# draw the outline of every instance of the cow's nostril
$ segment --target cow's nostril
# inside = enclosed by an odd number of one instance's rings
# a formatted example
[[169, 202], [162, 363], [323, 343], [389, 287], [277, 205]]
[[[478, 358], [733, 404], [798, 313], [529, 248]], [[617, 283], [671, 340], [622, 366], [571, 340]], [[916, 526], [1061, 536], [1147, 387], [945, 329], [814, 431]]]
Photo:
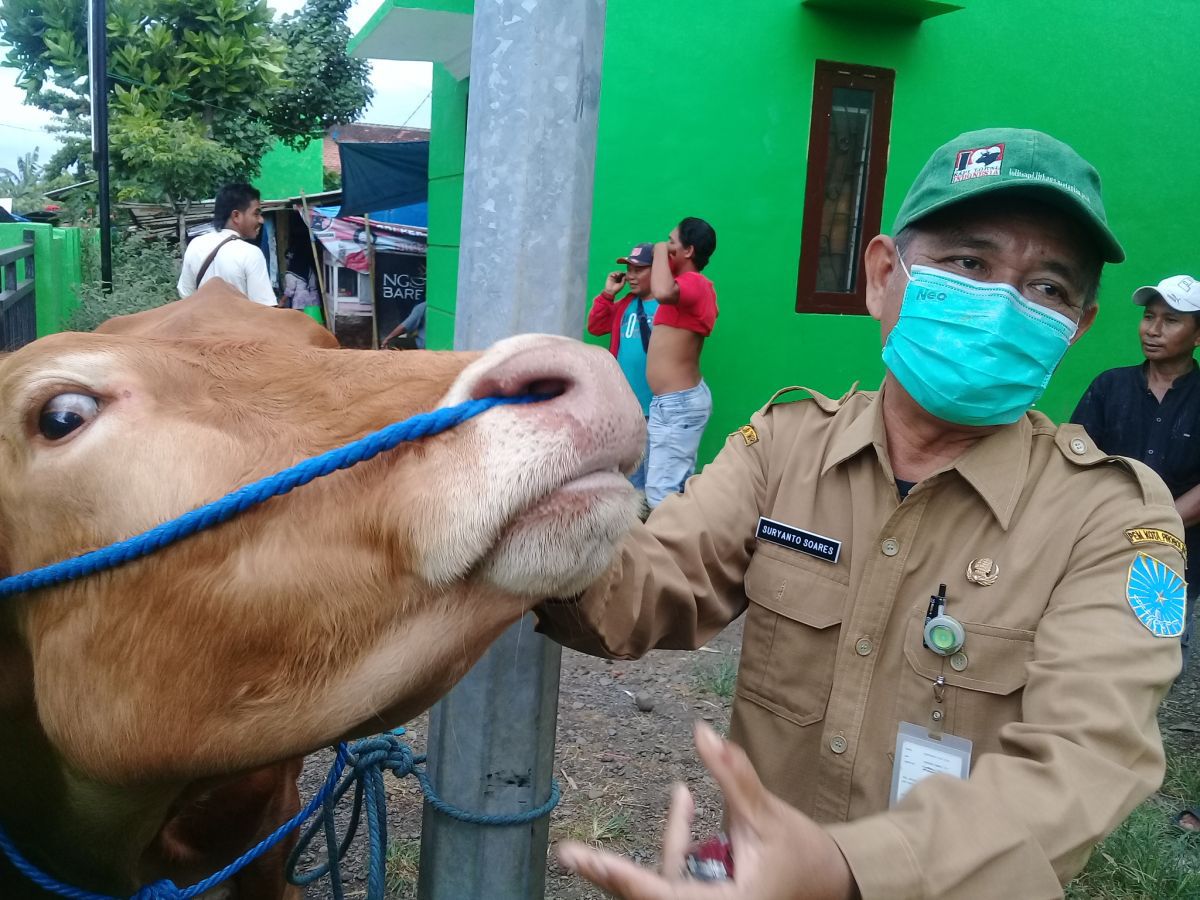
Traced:
[[545, 399], [551, 399], [567, 392], [568, 384], [564, 379], [545, 378], [532, 381], [523, 388], [519, 393], [537, 395]]

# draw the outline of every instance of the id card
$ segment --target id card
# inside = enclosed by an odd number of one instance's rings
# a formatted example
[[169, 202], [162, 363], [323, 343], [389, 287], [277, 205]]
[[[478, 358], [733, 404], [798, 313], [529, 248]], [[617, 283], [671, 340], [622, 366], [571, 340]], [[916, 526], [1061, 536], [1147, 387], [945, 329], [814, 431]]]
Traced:
[[945, 774], [965, 780], [969, 775], [972, 746], [972, 741], [946, 733], [939, 739], [931, 738], [926, 728], [906, 722], [900, 722], [896, 743], [889, 808], [896, 806], [913, 786], [930, 775]]

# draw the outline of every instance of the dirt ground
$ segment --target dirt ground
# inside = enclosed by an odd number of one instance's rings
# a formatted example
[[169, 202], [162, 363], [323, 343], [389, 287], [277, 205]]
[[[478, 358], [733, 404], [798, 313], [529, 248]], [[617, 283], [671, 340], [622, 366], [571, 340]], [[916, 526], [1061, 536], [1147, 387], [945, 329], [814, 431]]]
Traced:
[[[720, 797], [695, 756], [691, 731], [693, 720], [702, 717], [722, 733], [727, 729], [733, 681], [741, 639], [740, 620], [698, 652], [656, 651], [638, 662], [604, 661], [564, 649], [556, 742], [556, 775], [563, 795], [551, 818], [551, 843], [568, 837], [600, 844], [653, 865], [673, 782], [687, 781], [696, 797], [698, 832], [715, 832], [720, 818]], [[415, 854], [420, 834], [421, 794], [414, 778], [398, 782], [389, 775], [389, 839], [409, 864], [397, 863], [390, 897], [399, 900], [415, 897]], [[597, 900], [605, 895], [557, 867], [551, 849], [545, 895], [548, 900]], [[362, 839], [342, 867], [346, 898], [365, 896], [365, 876], [358, 853]], [[332, 758], [326, 753], [311, 757], [302, 778], [302, 798], [316, 792]], [[410, 722], [406, 738], [417, 753], [426, 752], [426, 716]], [[325, 883], [311, 886], [305, 900], [322, 900], [331, 896]], [[640, 711], [636, 701], [640, 693], [652, 710]]]
[[[691, 737], [692, 721], [701, 717], [722, 732], [727, 730], [733, 681], [741, 640], [740, 619], [698, 653], [658, 651], [636, 662], [605, 661], [564, 650], [556, 746], [556, 773], [563, 796], [551, 819], [551, 851], [547, 869], [546, 900], [599, 900], [605, 895], [559, 868], [554, 861], [553, 843], [566, 837], [597, 843], [649, 865], [655, 864], [671, 786], [676, 780], [689, 783], [697, 802], [697, 834], [714, 833], [720, 820], [720, 795], [696, 758]], [[389, 898], [404, 900], [415, 897], [416, 856], [420, 834], [421, 796], [414, 779], [397, 782], [390, 778], [389, 839], [398, 850]], [[1186, 752], [1200, 752], [1200, 665], [1195, 665], [1170, 694], [1159, 712], [1166, 741]], [[343, 880], [346, 898], [365, 897], [365, 881], [358, 855], [362, 840], [344, 864]], [[328, 768], [328, 755], [313, 756], [304, 776], [303, 796], [311, 796]], [[411, 724], [407, 738], [417, 752], [425, 752], [426, 718], [422, 717]], [[312, 886], [305, 900], [323, 900], [331, 896], [325, 883]], [[643, 705], [653, 705], [649, 711], [640, 711], [635, 700], [644, 693]]]

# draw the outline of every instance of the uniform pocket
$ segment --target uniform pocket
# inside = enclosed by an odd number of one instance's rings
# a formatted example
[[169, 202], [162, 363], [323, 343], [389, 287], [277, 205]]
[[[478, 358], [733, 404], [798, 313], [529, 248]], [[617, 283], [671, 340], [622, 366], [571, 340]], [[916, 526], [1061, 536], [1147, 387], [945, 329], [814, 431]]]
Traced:
[[760, 547], [752, 559], [745, 578], [745, 593], [750, 602], [745, 626], [741, 669], [738, 680], [739, 695], [798, 725], [807, 725], [823, 720], [833, 680], [835, 657], [848, 594], [848, 583], [841, 579], [844, 573], [827, 563], [802, 557], [787, 561], [777, 558], [771, 550]]
[[[932, 707], [932, 683], [941, 675], [948, 689], [945, 700], [947, 711], [946, 730], [975, 741], [974, 755], [998, 749], [998, 732], [1003, 725], [1020, 719], [1023, 689], [1028, 679], [1028, 666], [1033, 657], [1034, 632], [976, 623], [962, 622], [966, 635], [962, 653], [953, 657], [940, 657], [922, 646], [923, 616], [913, 616], [908, 628], [905, 643], [906, 660], [919, 681], [904, 693], [914, 697], [926, 716]], [[900, 710], [901, 718], [919, 714], [914, 710]], [[908, 718], [909, 722], [924, 722], [925, 718]]]

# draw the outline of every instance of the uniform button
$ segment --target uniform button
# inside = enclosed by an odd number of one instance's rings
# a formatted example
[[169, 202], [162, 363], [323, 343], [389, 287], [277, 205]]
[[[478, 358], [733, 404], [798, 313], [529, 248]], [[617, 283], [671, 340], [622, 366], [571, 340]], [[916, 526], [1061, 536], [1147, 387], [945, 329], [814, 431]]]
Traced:
[[1155, 452], [1154, 449], [1149, 449], [1148, 452], [1149, 455], [1154, 455]]
[[1070, 448], [1073, 453], [1077, 455], [1084, 455], [1087, 450], [1086, 442], [1080, 438], [1071, 439]]
[[837, 734], [830, 741], [830, 749], [836, 754], [841, 754], [846, 751], [848, 744], [844, 736]]
[[1161, 423], [1162, 421], [1161, 417], [1156, 417], [1156, 423]]
[[899, 551], [899, 541], [893, 538], [888, 538], [882, 542], [881, 547], [883, 554], [889, 557], [894, 557]]
[[962, 651], [955, 653], [950, 657], [950, 666], [956, 671], [960, 672], [966, 669], [968, 665], [968, 656]]
[[870, 639], [864, 637], [858, 640], [855, 647], [857, 654], [864, 657], [869, 655], [873, 649], [873, 645]]

